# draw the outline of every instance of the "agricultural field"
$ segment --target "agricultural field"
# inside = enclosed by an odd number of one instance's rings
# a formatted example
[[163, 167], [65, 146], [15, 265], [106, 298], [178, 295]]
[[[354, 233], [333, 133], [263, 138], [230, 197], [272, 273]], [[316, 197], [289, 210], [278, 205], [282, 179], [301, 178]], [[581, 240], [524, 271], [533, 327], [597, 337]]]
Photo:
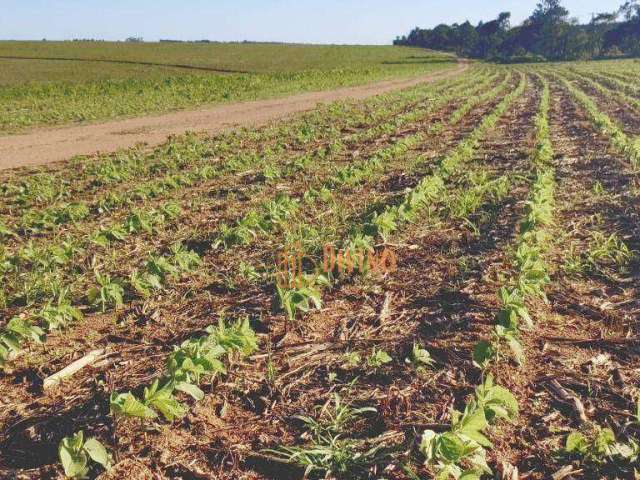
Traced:
[[0, 41], [0, 133], [14, 133], [30, 127], [94, 121], [152, 113], [158, 113], [207, 105], [284, 96], [296, 93], [359, 85], [385, 79], [417, 76], [437, 70], [455, 67], [456, 59], [449, 55], [420, 49], [385, 46], [329, 46], [261, 44], [155, 43], [73, 42], [26, 42]]
[[475, 63], [458, 76], [359, 101], [337, 102], [265, 127], [238, 129], [211, 138], [198, 133], [172, 138], [152, 151], [141, 148], [53, 165], [0, 172], [0, 323], [0, 478], [203, 479], [464, 479], [633, 478], [640, 465], [639, 269], [640, 253], [640, 94], [638, 61], [615, 61], [510, 67]]

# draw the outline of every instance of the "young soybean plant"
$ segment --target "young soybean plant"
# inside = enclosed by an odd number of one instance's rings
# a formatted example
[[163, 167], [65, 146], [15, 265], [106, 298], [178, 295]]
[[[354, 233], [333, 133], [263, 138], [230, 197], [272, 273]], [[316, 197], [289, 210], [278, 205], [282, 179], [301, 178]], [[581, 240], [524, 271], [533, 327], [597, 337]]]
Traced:
[[609, 428], [604, 428], [594, 423], [582, 427], [582, 431], [574, 431], [569, 434], [566, 440], [564, 449], [559, 454], [569, 459], [579, 459], [587, 472], [594, 474], [601, 471], [605, 465], [617, 472], [616, 478], [637, 478], [637, 468], [640, 462], [640, 444], [636, 439], [629, 437], [626, 442], [617, 439], [613, 430]]
[[64, 438], [60, 443], [58, 451], [60, 462], [62, 463], [66, 477], [74, 479], [80, 479], [87, 478], [90, 468], [92, 462], [96, 463], [108, 470], [110, 469], [112, 460], [110, 455], [102, 444], [94, 438], [90, 438], [85, 441], [83, 431], [80, 431], [73, 436]]
[[325, 275], [320, 275], [304, 274], [297, 283], [294, 279], [291, 283], [298, 285], [276, 285], [276, 296], [279, 308], [286, 313], [288, 322], [292, 322], [300, 312], [305, 313], [310, 311], [314, 307], [318, 310], [322, 308], [322, 294], [319, 286], [330, 286], [330, 281]]
[[99, 305], [103, 312], [112, 306], [118, 308], [123, 305], [124, 289], [122, 282], [118, 279], [113, 279], [107, 274], [101, 274], [97, 269], [95, 272], [96, 281], [100, 286], [91, 288], [87, 293], [88, 302], [92, 305]]
[[26, 320], [18, 317], [15, 317], [10, 320], [2, 331], [0, 331], [0, 368], [3, 368], [10, 357], [11, 354], [15, 354], [19, 352], [27, 341], [31, 340], [37, 343], [42, 343], [45, 335], [42, 329]]
[[434, 471], [436, 480], [462, 479], [467, 480], [480, 480], [483, 475], [493, 474], [487, 463], [487, 450], [493, 446], [485, 434], [486, 428], [500, 420], [513, 422], [518, 414], [518, 403], [514, 396], [506, 389], [494, 384], [492, 376], [488, 375], [483, 384], [477, 387], [474, 397], [466, 407], [464, 412], [453, 411], [450, 431], [439, 433], [429, 430], [424, 432], [420, 446], [420, 450], [426, 458], [425, 464]]

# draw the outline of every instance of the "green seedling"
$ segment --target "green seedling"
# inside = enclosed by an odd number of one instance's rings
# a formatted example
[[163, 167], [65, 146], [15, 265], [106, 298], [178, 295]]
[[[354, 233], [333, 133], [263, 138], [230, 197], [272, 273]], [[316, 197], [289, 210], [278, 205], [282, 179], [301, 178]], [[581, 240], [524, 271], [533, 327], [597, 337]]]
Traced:
[[97, 270], [93, 273], [95, 274], [96, 280], [99, 285], [100, 286], [91, 288], [87, 293], [87, 298], [90, 304], [99, 306], [103, 312], [112, 307], [118, 308], [123, 305], [124, 289], [120, 280], [111, 278], [108, 274], [102, 274]]
[[91, 462], [95, 462], [107, 470], [111, 469], [112, 459], [104, 446], [99, 441], [94, 438], [90, 438], [85, 441], [83, 431], [80, 431], [71, 437], [65, 437], [60, 443], [58, 449], [59, 458], [67, 478], [78, 479], [88, 478]]

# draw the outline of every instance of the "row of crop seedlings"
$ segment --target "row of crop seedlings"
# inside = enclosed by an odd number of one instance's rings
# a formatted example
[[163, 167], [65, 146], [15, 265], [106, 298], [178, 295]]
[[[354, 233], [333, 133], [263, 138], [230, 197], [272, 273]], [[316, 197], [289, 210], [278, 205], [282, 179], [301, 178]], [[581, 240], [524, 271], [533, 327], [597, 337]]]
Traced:
[[[550, 242], [549, 235], [545, 230], [553, 220], [553, 190], [555, 186], [553, 169], [550, 165], [553, 155], [550, 142], [546, 133], [547, 140], [538, 143], [535, 163], [546, 170], [539, 171], [531, 199], [527, 205], [527, 214], [522, 224], [523, 237], [516, 253], [516, 265], [519, 269], [519, 276], [515, 289], [502, 289], [499, 294], [504, 306], [498, 317], [493, 342], [481, 342], [474, 353], [474, 361], [481, 365], [493, 358], [500, 358], [504, 349], [502, 343], [521, 365], [525, 361], [524, 353], [519, 340], [521, 321], [528, 328], [533, 327], [533, 321], [524, 302], [529, 298], [537, 296], [546, 300], [543, 288], [549, 281], [548, 269], [542, 257], [546, 246]], [[563, 453], [576, 456], [597, 464], [602, 464], [609, 460], [617, 466], [623, 465], [632, 469], [640, 455], [640, 443], [629, 437], [626, 442], [618, 440], [612, 429], [602, 427], [594, 423], [579, 431], [573, 431], [567, 436]], [[548, 122], [538, 119], [539, 132], [548, 132]], [[545, 81], [545, 88], [544, 98], [548, 98], [548, 85]], [[627, 248], [622, 244], [615, 246], [623, 251]], [[617, 241], [615, 234], [609, 237], [609, 241]], [[638, 403], [638, 417], [640, 420], [640, 403]], [[541, 148], [546, 142], [549, 147]], [[588, 261], [598, 262], [595, 258]]]
[[[609, 462], [619, 470], [629, 473], [635, 468], [640, 457], [640, 441], [629, 436], [624, 441], [616, 437], [616, 433], [610, 427], [603, 427], [595, 422], [590, 422], [579, 430], [573, 430], [567, 437], [564, 448], [564, 453], [577, 457], [599, 467]], [[629, 146], [630, 141], [613, 121], [599, 111], [595, 103], [584, 93], [563, 79], [565, 85], [577, 101], [588, 113], [591, 120], [610, 140], [613, 147], [627, 157], [636, 169], [640, 158], [640, 141], [636, 139], [635, 148]], [[615, 233], [609, 234], [594, 233], [591, 248], [585, 255], [585, 259], [578, 262], [584, 262], [591, 268], [599, 269], [601, 264], [612, 263], [619, 267], [631, 261], [633, 254]], [[636, 418], [640, 422], [640, 400], [638, 400]]]
[[[124, 182], [163, 172], [166, 180], [179, 173], [189, 172], [211, 166], [210, 158], [241, 148], [247, 141], [264, 144], [273, 139], [278, 140], [274, 150], [281, 150], [285, 143], [303, 146], [316, 139], [331, 142], [339, 130], [338, 126], [344, 123], [346, 128], [364, 124], [374, 125], [383, 120], [393, 117], [406, 109], [411, 109], [423, 95], [424, 85], [404, 92], [376, 98], [364, 104], [373, 106], [373, 112], [361, 112], [355, 115], [363, 106], [349, 103], [338, 103], [305, 116], [293, 132], [288, 124], [256, 131], [245, 131], [241, 134], [233, 134], [211, 140], [205, 140], [194, 135], [188, 135], [179, 141], [173, 140], [146, 156], [137, 150], [80, 166], [91, 179], [90, 185], [114, 186]], [[48, 203], [70, 195], [74, 190], [69, 179], [63, 176], [71, 172], [64, 171], [57, 174], [37, 174], [15, 184], [2, 185], [3, 196], [14, 198], [17, 206], [27, 207], [36, 204]], [[475, 75], [486, 75], [478, 70]], [[159, 160], [150, 161], [159, 156]]]
[[[539, 111], [535, 119], [536, 143], [531, 159], [537, 173], [526, 205], [513, 260], [515, 274], [508, 283], [499, 290], [498, 297], [502, 306], [496, 315], [494, 328], [490, 339], [480, 341], [474, 348], [472, 355], [474, 364], [483, 370], [483, 380], [462, 412], [454, 412], [450, 429], [442, 434], [427, 429], [423, 434], [419, 448], [426, 457], [426, 465], [432, 469], [438, 478], [459, 478], [480, 479], [484, 474], [493, 474], [487, 463], [487, 453], [493, 446], [488, 437], [490, 427], [501, 421], [514, 422], [518, 416], [519, 405], [514, 395], [507, 389], [496, 384], [489, 368], [512, 357], [520, 366], [525, 363], [526, 357], [521, 341], [522, 330], [534, 328], [534, 321], [526, 304], [537, 297], [547, 302], [544, 288], [550, 282], [549, 269], [544, 257], [552, 240], [550, 229], [554, 220], [555, 170], [553, 166], [553, 149], [550, 138], [548, 118], [550, 95], [548, 81], [540, 79], [544, 86]], [[626, 443], [617, 441], [612, 430], [595, 426], [590, 435], [575, 430], [567, 436], [564, 452], [586, 458], [606, 457], [631, 465], [640, 454], [640, 445], [631, 438]]]
[[544, 296], [543, 287], [550, 281], [543, 257], [549, 238], [546, 229], [553, 220], [555, 176], [552, 164], [553, 152], [549, 134], [548, 114], [550, 97], [548, 83], [543, 81], [543, 91], [540, 102], [540, 109], [535, 119], [536, 135], [536, 146], [531, 158], [537, 173], [526, 207], [525, 216], [521, 224], [514, 262], [516, 270], [514, 278], [497, 293], [503, 306], [496, 316], [496, 322], [491, 339], [479, 342], [472, 353], [474, 364], [483, 369], [482, 382], [476, 389], [474, 396], [468, 401], [463, 412], [453, 411], [450, 429], [441, 433], [426, 429], [421, 438], [420, 449], [426, 459], [425, 465], [439, 478], [451, 478], [479, 479], [484, 475], [493, 474], [487, 463], [487, 453], [493, 446], [488, 437], [488, 432], [491, 426], [501, 421], [514, 422], [520, 407], [514, 395], [507, 389], [495, 383], [493, 376], [488, 370], [491, 365], [501, 361], [505, 358], [505, 351], [512, 352], [519, 363], [525, 361], [519, 338], [523, 322], [527, 328], [533, 325], [525, 301], [533, 296]]
[[[375, 181], [382, 172], [387, 161], [404, 155], [424, 141], [427, 134], [419, 132], [398, 141], [365, 161], [343, 167], [331, 178], [318, 187], [311, 187], [303, 196], [307, 209], [320, 202], [329, 202], [338, 188], [349, 187], [367, 181]], [[277, 288], [278, 297], [280, 306], [287, 314], [288, 319], [295, 318], [296, 312], [309, 310], [310, 303], [320, 304], [319, 294], [316, 283], [324, 281], [319, 277], [309, 276], [305, 285], [292, 290]], [[229, 247], [237, 244], [248, 245], [265, 232], [265, 219], [254, 212], [251, 212], [233, 226], [223, 226], [217, 244]], [[502, 85], [492, 89], [492, 96], [483, 98], [488, 101], [498, 96], [501, 91]], [[457, 94], [452, 93], [448, 96], [440, 100], [447, 103], [449, 97]], [[461, 110], [468, 111], [467, 102], [460, 107]], [[456, 111], [452, 114], [452, 118], [458, 118]], [[273, 233], [273, 229], [268, 229], [268, 233]], [[469, 103], [476, 100], [468, 100]], [[281, 197], [283, 201], [287, 197]]]
[[570, 81], [561, 77], [556, 77], [564, 86], [582, 108], [584, 108], [593, 124], [608, 138], [613, 148], [627, 157], [634, 168], [640, 167], [640, 138], [633, 139], [626, 135], [619, 125], [608, 116], [600, 111], [595, 102], [586, 94], [583, 91], [572, 85]]
[[[122, 290], [113, 281], [112, 283], [108, 277], [101, 277], [101, 288], [93, 290], [92, 296], [99, 299], [103, 306], [108, 302], [117, 303], [122, 295]], [[140, 289], [140, 281], [141, 279], [143, 284], [153, 285], [154, 282], [149, 282], [147, 278], [137, 276], [138, 289]], [[280, 210], [286, 215], [287, 210], [291, 210], [284, 205]], [[291, 207], [292, 203], [286, 202], [283, 199], [277, 203], [286, 203]], [[229, 241], [229, 236], [223, 234], [222, 238]], [[157, 278], [155, 275], [151, 278], [155, 278], [157, 283]], [[155, 271], [159, 270], [156, 264]], [[265, 224], [263, 220], [262, 225]]]
[[609, 87], [616, 90], [621, 91], [629, 95], [635, 96], [640, 95], [640, 87], [624, 81], [614, 76], [609, 72], [590, 71], [578, 70], [577, 72], [595, 79], [598, 81], [603, 83]]
[[635, 98], [617, 89], [604, 86], [597, 81], [582, 73], [576, 73], [570, 70], [562, 72], [564, 75], [573, 78], [582, 82], [595, 90], [598, 94], [602, 96], [604, 100], [612, 100], [626, 106], [630, 106], [640, 112], [640, 99]]
[[[222, 319], [217, 328], [211, 327], [207, 330], [208, 336], [189, 340], [168, 357], [166, 371], [162, 378], [155, 381], [145, 388], [140, 398], [129, 392], [112, 394], [110, 401], [111, 410], [116, 417], [133, 417], [145, 419], [156, 418], [160, 413], [168, 422], [182, 416], [188, 411], [184, 405], [175, 396], [176, 392], [184, 392], [198, 402], [203, 398], [203, 393], [198, 386], [204, 378], [227, 372], [220, 358], [229, 354], [229, 350], [220, 339], [235, 333], [238, 337], [251, 340], [245, 341], [243, 345], [250, 345], [245, 349], [238, 347], [234, 350], [245, 355], [249, 354], [257, 348], [254, 334], [246, 319], [229, 327]], [[249, 242], [256, 238], [258, 229], [265, 231], [264, 226], [268, 223], [265, 218], [250, 213], [232, 229], [224, 229], [217, 243], [225, 246]], [[410, 142], [402, 141], [382, 151], [374, 160], [373, 164], [377, 165], [383, 159], [405, 154], [411, 146], [415, 146], [419, 137], [415, 135]], [[495, 120], [482, 123], [484, 129], [490, 128], [501, 115], [512, 100], [523, 92], [525, 84], [523, 80], [517, 90], [505, 98], [490, 117]], [[297, 208], [297, 204], [287, 197], [281, 196], [275, 201], [283, 207], [280, 211], [281, 219], [285, 218]], [[93, 458], [86, 451], [78, 465], [81, 471], [86, 472]], [[61, 460], [67, 474], [72, 473], [77, 464], [64, 459], [61, 453]], [[67, 445], [75, 439], [77, 445], [81, 445], [83, 438], [81, 432], [74, 437], [65, 439], [60, 445]], [[344, 176], [339, 173], [335, 178], [325, 183], [335, 186], [344, 182]], [[107, 454], [103, 446], [101, 460]], [[104, 466], [109, 466], [108, 462], [98, 461]], [[78, 451], [82, 454], [84, 448], [80, 447]], [[500, 92], [497, 88], [495, 96]]]
[[[428, 99], [423, 101], [424, 97], [432, 88], [425, 90], [421, 89], [403, 95], [401, 105], [413, 107], [406, 113], [400, 113], [402, 109], [395, 106], [390, 112], [383, 108], [385, 115], [373, 114], [371, 120], [365, 118], [360, 126], [368, 126], [361, 134], [341, 138], [341, 131], [332, 124], [329, 128], [320, 128], [312, 127], [313, 132], [322, 131], [325, 138], [326, 145], [317, 146], [314, 153], [301, 155], [289, 163], [301, 170], [305, 163], [312, 161], [314, 157], [320, 159], [344, 149], [347, 144], [370, 140], [376, 138], [386, 131], [393, 131], [402, 124], [418, 119], [428, 107]], [[278, 174], [277, 162], [272, 161], [281, 157], [284, 150], [284, 142], [277, 150], [269, 149], [261, 155], [247, 155], [243, 152], [238, 159], [233, 158], [223, 166], [218, 175], [225, 173], [238, 173], [261, 164], [265, 165], [265, 178], [269, 179]], [[142, 199], [155, 198], [162, 192], [162, 188], [153, 183], [149, 186], [144, 184], [135, 188], [133, 194]], [[201, 172], [195, 172], [196, 178], [192, 179], [187, 174], [180, 177], [186, 185], [191, 186], [198, 181]], [[106, 204], [107, 209], [111, 209], [118, 205], [130, 203], [126, 198], [116, 203], [112, 197], [111, 204]], [[211, 178], [213, 173], [209, 170], [204, 180]], [[104, 198], [102, 202], [97, 202], [97, 207], [104, 208]], [[309, 124], [302, 126], [301, 131], [309, 130]], [[396, 105], [399, 94], [391, 97]], [[441, 86], [435, 89], [435, 95], [445, 87]], [[386, 119], [380, 126], [379, 123], [381, 119]], [[160, 186], [164, 184], [161, 179]], [[176, 177], [172, 176], [170, 180]]]
[[[288, 172], [288, 175], [291, 175], [295, 172], [291, 170], [296, 170], [296, 168], [303, 168], [299, 166], [295, 168], [293, 168]], [[105, 229], [107, 235], [109, 235], [108, 230], [106, 227], [102, 227]], [[117, 235], [118, 231], [117, 233], [116, 231], [116, 237]], [[308, 160], [308, 157], [304, 157], [307, 158]], [[306, 161], [305, 163], [307, 163]], [[297, 166], [297, 163], [296, 164]]]
[[[127, 288], [130, 294], [134, 292], [143, 297], [147, 297], [154, 291], [165, 289], [171, 282], [192, 271], [201, 264], [201, 258], [194, 252], [187, 249], [180, 243], [174, 243], [167, 255], [150, 254], [141, 271], [137, 269], [131, 273], [128, 283], [97, 270], [94, 271], [96, 285], [86, 290], [86, 297], [88, 304], [104, 312], [111, 308], [123, 305]], [[8, 362], [20, 354], [27, 342], [43, 343], [47, 332], [65, 328], [83, 318], [81, 310], [73, 305], [65, 288], [60, 286], [55, 299], [46, 303], [42, 308], [12, 317], [0, 331], [0, 368], [4, 368]]]
[[[235, 148], [241, 148], [246, 141], [265, 143], [293, 134], [292, 142], [297, 138], [307, 139], [314, 129], [310, 120], [321, 114], [315, 112], [304, 117], [298, 126], [299, 134], [292, 132], [289, 125], [265, 128], [258, 132], [244, 130], [239, 134], [235, 132], [210, 140], [206, 140], [194, 135], [187, 135], [179, 140], [173, 139], [145, 156], [140, 150], [133, 150], [102, 158], [92, 162], [72, 161], [71, 165], [82, 172], [81, 178], [87, 181], [89, 186], [114, 186], [123, 182], [161, 173], [174, 174], [192, 165], [207, 162], [207, 153], [215, 141], [213, 156], [228, 152]], [[75, 186], [68, 177], [70, 171], [62, 170], [60, 172], [37, 174], [15, 184], [3, 185], [2, 192], [4, 196], [14, 197], [17, 204], [27, 206], [34, 204], [49, 203], [57, 199], [70, 196], [78, 192], [71, 187]], [[321, 111], [329, 114], [335, 121], [350, 117], [344, 115], [351, 110], [347, 104], [342, 104], [343, 109]], [[322, 134], [327, 133], [326, 129], [321, 129], [318, 133]]]
[[[266, 149], [261, 155], [257, 151], [254, 155], [243, 153], [234, 155], [218, 168], [208, 163], [200, 167], [178, 174], [173, 173], [161, 178], [147, 182], [121, 194], [110, 192], [90, 202], [77, 202], [57, 207], [50, 207], [40, 211], [27, 211], [15, 225], [7, 224], [0, 224], [0, 236], [18, 238], [14, 231], [27, 235], [57, 228], [62, 225], [84, 221], [93, 216], [99, 217], [123, 207], [131, 208], [136, 200], [156, 200], [164, 197], [170, 192], [179, 192], [185, 187], [194, 187], [206, 181], [227, 174], [240, 173], [261, 165], [265, 165], [265, 177], [269, 179], [283, 174], [272, 163], [281, 157], [284, 147], [277, 149]], [[340, 130], [336, 128], [327, 128], [333, 134], [329, 135], [328, 144], [316, 147], [315, 152], [296, 156], [283, 169], [285, 174], [291, 174], [301, 171], [315, 158], [326, 160], [344, 149], [345, 144], [340, 138]], [[403, 114], [393, 116], [392, 119], [379, 125], [374, 125], [352, 138], [347, 137], [348, 142], [362, 142], [373, 139], [384, 133], [391, 133], [400, 126], [419, 119], [429, 107], [428, 100], [421, 102], [420, 107]], [[483, 88], [490, 84], [492, 78], [488, 78], [478, 84], [477, 89]], [[435, 90], [434, 95], [442, 93], [444, 86]], [[469, 83], [469, 79], [464, 79], [461, 84]], [[304, 124], [300, 130], [308, 128]]]
[[462, 91], [461, 89], [472, 87], [474, 93], [485, 89], [493, 85], [500, 74], [496, 72], [493, 73], [479, 70], [470, 76], [464, 76], [457, 80], [445, 82], [436, 89], [428, 90], [431, 95], [419, 102], [412, 105], [403, 112], [394, 116], [388, 121], [380, 124], [369, 131], [365, 131], [358, 134], [354, 134], [349, 140], [349, 144], [358, 144], [373, 140], [385, 134], [391, 134], [404, 124], [416, 121], [422, 118], [421, 109], [428, 106], [434, 101], [441, 104], [438, 100], [442, 94], [449, 94], [453, 91]]
[[[282, 140], [292, 143], [306, 142], [318, 138], [330, 137], [335, 134], [334, 129], [321, 126], [314, 126], [313, 121], [322, 120], [322, 114], [316, 113], [308, 116], [292, 132], [290, 126], [281, 126], [262, 129], [257, 133], [253, 131], [244, 131], [242, 135], [233, 134], [210, 140], [206, 140], [194, 135], [187, 135], [179, 141], [173, 140], [145, 156], [138, 150], [134, 150], [85, 165], [79, 165], [90, 178], [95, 177], [89, 184], [113, 186], [142, 177], [164, 173], [164, 178], [145, 183], [149, 188], [162, 184], [163, 180], [169, 181], [180, 173], [198, 178], [197, 170], [204, 168], [210, 173], [216, 171], [211, 164], [211, 159], [243, 147], [246, 142], [254, 141], [263, 144], [275, 138], [281, 141], [272, 148], [282, 151]], [[62, 171], [56, 175], [47, 173], [30, 176], [16, 184], [7, 184], [2, 187], [4, 195], [15, 199], [14, 215], [17, 207], [26, 207], [41, 203], [48, 203], [64, 197], [69, 197], [74, 190], [68, 171]], [[324, 110], [334, 121], [330, 125], [341, 119], [352, 118], [344, 114], [350, 111], [345, 104], [344, 108], [332, 113], [331, 109]], [[108, 206], [109, 194], [94, 202], [99, 207], [103, 202]]]
[[[421, 210], [438, 197], [445, 187], [446, 180], [460, 169], [466, 162], [472, 158], [482, 139], [496, 124], [513, 102], [522, 95], [526, 87], [526, 79], [522, 76], [517, 88], [505, 96], [492, 112], [484, 117], [476, 128], [460, 143], [453, 150], [441, 159], [431, 175], [424, 177], [416, 187], [407, 193], [399, 204], [388, 206], [381, 212], [375, 212], [365, 224], [360, 231], [354, 233], [347, 243], [346, 248], [348, 249], [362, 242], [364, 237], [372, 237], [367, 240], [372, 243], [375, 237], [385, 239], [403, 224], [416, 220]], [[453, 119], [458, 118], [454, 112]]]
[[[157, 255], [150, 255], [143, 270], [134, 270], [126, 281], [95, 270], [95, 278], [97, 285], [86, 290], [86, 298], [89, 304], [99, 308], [103, 311], [122, 305], [126, 294], [148, 296], [166, 286], [168, 281], [196, 266], [199, 260], [194, 252], [187, 251], [178, 245], [173, 257], [192, 259], [185, 268], [181, 262], [174, 258], [173, 266], [170, 259]], [[80, 311], [73, 307], [68, 292], [59, 281], [57, 285], [49, 276], [40, 280], [53, 287], [56, 300], [47, 302], [40, 311], [11, 319], [5, 330], [8, 339], [0, 353], [5, 361], [20, 352], [25, 342], [31, 340], [40, 341], [45, 331], [66, 326], [82, 317]], [[262, 235], [275, 232], [279, 225], [298, 209], [298, 201], [279, 194], [273, 201], [266, 202], [259, 209], [250, 211], [232, 227], [223, 224], [219, 228], [218, 239], [212, 243], [214, 247], [223, 246], [227, 248], [236, 245], [247, 245]], [[311, 188], [304, 197], [308, 202], [323, 197], [324, 193], [343, 185], [353, 185], [363, 181], [382, 169], [385, 160], [405, 153], [423, 140], [425, 134], [419, 133], [399, 140], [363, 161], [343, 168], [318, 188]], [[151, 232], [170, 217], [174, 218], [179, 215], [179, 208], [175, 204], [165, 206], [161, 211], [153, 210], [151, 214], [136, 213], [127, 218], [122, 229], [100, 232], [99, 243], [106, 245], [113, 241], [122, 240], [131, 233]], [[460, 94], [457, 90], [438, 99], [438, 105], [446, 103]], [[70, 245], [64, 261], [70, 263], [75, 249]], [[45, 318], [56, 315], [59, 319], [52, 323]]]
[[[223, 149], [218, 145], [218, 150], [210, 153], [207, 149], [201, 150], [199, 155], [195, 155], [198, 160], [189, 162], [192, 166], [185, 171], [181, 162], [175, 162], [181, 167], [179, 172], [173, 169], [162, 178], [151, 180], [137, 185], [132, 189], [120, 193], [108, 192], [92, 201], [69, 203], [45, 208], [43, 211], [29, 210], [13, 225], [5, 225], [5, 229], [10, 226], [24, 235], [53, 229], [61, 225], [78, 222], [94, 216], [98, 217], [122, 207], [129, 207], [137, 200], [146, 200], [160, 197], [182, 187], [193, 187], [205, 181], [227, 174], [238, 173], [253, 167], [258, 163], [266, 164], [281, 157], [285, 150], [285, 146], [281, 144], [273, 148], [267, 148], [261, 154], [257, 152], [252, 156], [244, 152], [235, 154], [218, 168], [211, 165], [210, 158], [219, 155]], [[338, 140], [340, 133], [339, 129], [332, 127], [319, 130], [328, 138], [330, 145]], [[303, 124], [293, 135], [297, 133], [301, 135], [310, 128], [310, 124]], [[195, 140], [194, 148], [206, 146], [206, 142]], [[120, 167], [124, 172], [129, 172], [129, 167], [124, 165]], [[241, 148], [243, 143], [238, 143], [237, 147]], [[202, 166], [193, 168], [193, 164]], [[180, 156], [174, 153], [171, 157]], [[172, 150], [171, 145], [168, 150]]]
[[614, 98], [618, 101], [632, 105], [635, 109], [640, 109], [640, 99], [633, 96], [640, 93], [640, 88], [635, 88], [622, 82], [600, 74], [596, 72], [587, 72], [579, 70], [569, 70], [572, 74], [589, 85], [607, 98]]
[[[521, 75], [518, 87], [503, 98], [501, 102], [490, 113], [485, 116], [477, 127], [449, 153], [442, 158], [432, 174], [424, 177], [416, 187], [406, 193], [400, 203], [386, 207], [383, 211], [373, 215], [365, 224], [355, 230], [344, 242], [344, 251], [352, 251], [355, 259], [359, 255], [356, 251], [371, 251], [376, 238], [384, 240], [404, 224], [417, 221], [421, 212], [442, 197], [448, 179], [456, 173], [461, 171], [476, 153], [481, 141], [497, 123], [507, 110], [526, 90], [526, 77]], [[457, 471], [453, 465], [441, 465], [443, 452], [450, 441], [457, 441], [461, 429], [481, 443], [488, 444], [488, 440], [479, 432], [485, 428], [476, 429], [474, 434], [469, 430], [477, 427], [475, 420], [479, 418], [478, 409], [480, 404], [481, 411], [490, 410], [494, 416], [503, 415], [505, 411], [513, 411], [513, 398], [506, 398], [505, 390], [492, 384], [490, 377], [477, 389], [476, 397], [464, 414], [459, 414], [454, 417], [453, 425], [456, 430], [440, 436], [432, 432], [425, 432], [420, 448], [427, 458], [427, 464], [436, 466], [442, 475], [436, 478], [449, 478], [448, 473], [460, 479], [462, 470], [455, 475]], [[321, 297], [319, 287], [330, 282], [328, 278], [322, 278], [319, 286], [312, 282], [317, 282], [318, 276], [309, 274], [309, 283], [292, 289], [285, 290], [278, 287], [279, 294], [290, 303], [284, 307], [290, 318], [294, 318], [297, 311], [306, 311], [314, 304], [319, 305]], [[507, 194], [502, 178], [498, 180], [481, 185], [482, 193], [490, 196]], [[290, 461], [295, 462], [301, 461], [301, 449], [284, 447], [273, 452]], [[361, 274], [369, 271], [368, 259], [362, 259]], [[476, 457], [473, 452], [467, 451], [465, 462]], [[489, 470], [484, 461], [484, 471]], [[421, 355], [421, 350], [417, 349], [417, 354]], [[480, 478], [469, 476], [464, 478]]]
[[626, 69], [610, 70], [608, 69], [602, 73], [610, 77], [615, 78], [629, 85], [633, 86], [634, 82], [637, 79], [638, 71], [630, 71]]
[[[165, 198], [170, 192], [180, 191], [185, 187], [195, 187], [206, 181], [228, 174], [239, 173], [253, 168], [257, 165], [264, 165], [268, 167], [277, 159], [281, 158], [285, 146], [281, 143], [278, 147], [265, 149], [262, 154], [247, 155], [246, 153], [236, 154], [218, 168], [214, 167], [209, 161], [189, 162], [196, 165], [204, 163], [201, 167], [192, 167], [181, 173], [172, 172], [161, 178], [146, 182], [124, 192], [119, 193], [109, 192], [94, 200], [85, 202], [66, 203], [60, 206], [49, 207], [41, 211], [29, 210], [14, 224], [8, 223], [0, 224], [0, 232], [4, 232], [4, 236], [17, 238], [13, 231], [21, 232], [22, 236], [54, 229], [62, 225], [84, 221], [91, 217], [101, 217], [123, 207], [130, 208], [137, 201]], [[340, 139], [341, 133], [340, 129], [333, 127], [319, 129], [326, 138], [326, 145], [320, 145], [313, 154], [300, 155], [293, 159], [285, 169], [303, 169], [306, 163], [311, 162], [314, 157], [322, 159], [334, 153], [339, 153], [344, 147], [344, 142]], [[391, 115], [392, 119], [378, 126], [375, 119], [368, 125], [373, 125], [361, 134], [346, 138], [346, 142], [370, 140], [385, 132], [393, 131], [396, 126], [419, 118], [421, 109], [415, 107], [409, 114]], [[420, 89], [410, 95], [410, 105], [416, 105], [413, 101], [415, 96], [424, 97]], [[311, 127], [305, 123], [292, 136], [300, 135]], [[266, 173], [266, 178], [278, 173], [276, 166], [271, 166]], [[198, 158], [213, 157], [213, 154], [202, 155]], [[490, 81], [486, 80], [480, 84], [484, 86]], [[421, 108], [425, 108], [423, 100]], [[440, 90], [435, 90], [436, 96]]]

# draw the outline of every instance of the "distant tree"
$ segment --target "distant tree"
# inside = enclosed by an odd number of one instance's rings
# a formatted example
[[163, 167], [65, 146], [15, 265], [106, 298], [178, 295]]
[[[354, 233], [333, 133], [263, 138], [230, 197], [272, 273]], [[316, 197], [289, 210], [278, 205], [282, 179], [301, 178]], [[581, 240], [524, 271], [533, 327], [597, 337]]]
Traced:
[[569, 29], [568, 19], [569, 11], [560, 5], [560, 0], [544, 0], [539, 3], [526, 24], [526, 34], [528, 37], [525, 42], [527, 49], [533, 53], [541, 55], [549, 59], [558, 59], [563, 58]]
[[604, 48], [608, 51], [619, 50], [629, 55], [636, 56], [640, 56], [640, 6], [637, 1], [628, 1], [622, 5], [616, 13], [616, 18], [622, 17], [623, 21], [614, 23], [616, 25], [605, 33], [604, 37]]
[[593, 58], [601, 55], [621, 52], [628, 55], [640, 56], [640, 0], [628, 0], [616, 12], [596, 14], [588, 25], [580, 25], [578, 21], [569, 17], [569, 11], [562, 5], [561, 0], [540, 0], [531, 15], [520, 25], [512, 28], [510, 24], [511, 13], [502, 12], [497, 19], [487, 22], [481, 22], [475, 27], [468, 22], [450, 25], [441, 24], [432, 29], [415, 28], [406, 36], [397, 37], [393, 43], [397, 45], [409, 45], [455, 52], [459, 55], [502, 61], [527, 60], [568, 60]]
[[130, 36], [132, 37], [128, 37], [125, 41], [131, 43], [140, 43], [144, 42], [143, 38], [141, 37], [136, 37]]
[[468, 21], [458, 26], [455, 32], [456, 53], [461, 56], [465, 56], [470, 54], [475, 51], [480, 38], [480, 37], [475, 27]]
[[569, 15], [569, 11], [561, 5], [560, 0], [543, 0], [537, 4], [536, 8], [530, 17], [531, 22], [535, 24], [545, 25], [546, 24], [556, 24], [565, 21]]
[[499, 56], [499, 48], [507, 36], [510, 26], [510, 20], [511, 14], [508, 12], [502, 12], [497, 19], [486, 23], [480, 22], [476, 29], [478, 36], [478, 41], [471, 55], [477, 58], [495, 58]]

